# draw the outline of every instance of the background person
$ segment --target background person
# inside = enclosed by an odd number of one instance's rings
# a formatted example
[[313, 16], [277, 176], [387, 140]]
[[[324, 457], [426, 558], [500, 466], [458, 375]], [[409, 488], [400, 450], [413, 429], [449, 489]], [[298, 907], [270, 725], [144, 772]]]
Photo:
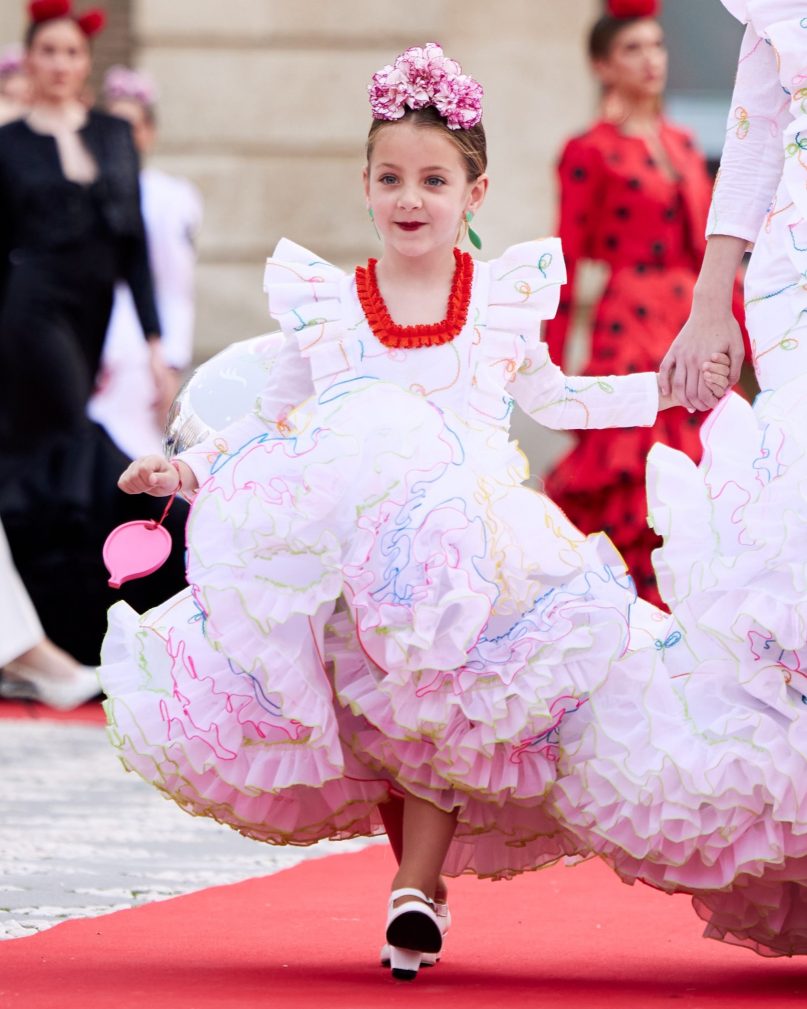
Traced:
[[[165, 362], [177, 378], [192, 359], [195, 303], [194, 278], [196, 257], [195, 244], [202, 220], [201, 194], [190, 181], [149, 166], [140, 171], [141, 202], [162, 336], [161, 345]], [[89, 403], [89, 416], [103, 425], [120, 449], [131, 457], [161, 450], [166, 413], [155, 383], [136, 305], [129, 285], [118, 283], [103, 352], [97, 389]], [[100, 101], [107, 112], [129, 121], [141, 160], [149, 157], [157, 137], [156, 87], [148, 75], [116, 65], [105, 74]]]
[[[107, 588], [101, 550], [108, 531], [126, 519], [151, 517], [133, 509], [115, 485], [118, 470], [128, 459], [86, 415], [110, 314], [115, 284], [123, 277], [133, 291], [157, 387], [170, 396], [171, 383], [160, 350], [159, 329], [140, 207], [137, 155], [127, 122], [86, 108], [82, 98], [91, 67], [90, 40], [104, 20], [97, 11], [75, 17], [67, 0], [36, 0], [30, 6], [31, 21], [26, 36], [26, 66], [33, 94], [27, 115], [0, 128], [0, 512], [16, 564], [48, 636], [82, 662], [96, 664], [108, 607], [119, 595]], [[152, 579], [123, 589], [124, 598], [160, 598], [184, 584], [181, 533], [182, 504], [174, 508], [175, 548], [169, 567]]]
[[0, 697], [11, 699], [36, 699], [51, 707], [70, 710], [99, 694], [100, 686], [95, 668], [83, 666], [46, 637], [32, 602], [14, 566], [5, 533], [0, 522]]
[[21, 45], [13, 44], [6, 47], [0, 51], [0, 125], [5, 122], [10, 121], [22, 115], [30, 100], [30, 86], [25, 68], [24, 49]]

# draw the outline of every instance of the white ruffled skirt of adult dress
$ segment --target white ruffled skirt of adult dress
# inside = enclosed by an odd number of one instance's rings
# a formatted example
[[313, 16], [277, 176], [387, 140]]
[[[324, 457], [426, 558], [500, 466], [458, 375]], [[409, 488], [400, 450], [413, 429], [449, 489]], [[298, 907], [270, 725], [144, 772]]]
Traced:
[[664, 446], [655, 446], [648, 462], [648, 497], [653, 523], [665, 542], [654, 558], [661, 594], [674, 613], [653, 663], [638, 655], [619, 665], [563, 736], [563, 760], [553, 808], [584, 844], [605, 855], [626, 881], [641, 879], [666, 890], [690, 892], [709, 936], [751, 947], [766, 955], [807, 954], [807, 343], [804, 326], [807, 309], [807, 173], [800, 152], [807, 121], [802, 91], [792, 86], [807, 73], [804, 13], [793, 0], [726, 0], [726, 5], [775, 48], [783, 101], [790, 95], [792, 119], [782, 137], [785, 157], [774, 209], [759, 234], [745, 280], [746, 318], [761, 392], [752, 406], [732, 394], [701, 427], [704, 453], [700, 466]]
[[378, 803], [403, 790], [459, 813], [459, 826], [445, 871], [504, 877], [582, 850], [573, 836], [544, 807], [556, 775], [559, 732], [631, 649], [651, 645], [660, 614], [637, 599], [619, 556], [604, 536], [583, 537], [545, 496], [523, 486], [526, 462], [502, 431], [476, 429], [392, 384], [358, 381], [334, 403], [306, 402], [285, 419], [283, 433], [269, 432], [221, 457], [193, 506], [188, 527], [189, 590], [140, 618], [122, 602], [112, 609], [102, 672], [112, 736], [125, 763], [192, 813], [211, 816], [250, 836], [274, 843], [303, 844], [379, 831]]
[[612, 667], [608, 679], [562, 733], [563, 755], [553, 809], [586, 846], [605, 856], [626, 881], [641, 879], [663, 889], [695, 894], [695, 907], [707, 923], [706, 935], [749, 946], [767, 955], [807, 953], [807, 386], [801, 378], [759, 397], [753, 407], [732, 394], [703, 426], [704, 458], [699, 468], [681, 454], [659, 445], [651, 452], [648, 487], [655, 527], [666, 539], [655, 560], [661, 592], [674, 611], [654, 659], [639, 653]]

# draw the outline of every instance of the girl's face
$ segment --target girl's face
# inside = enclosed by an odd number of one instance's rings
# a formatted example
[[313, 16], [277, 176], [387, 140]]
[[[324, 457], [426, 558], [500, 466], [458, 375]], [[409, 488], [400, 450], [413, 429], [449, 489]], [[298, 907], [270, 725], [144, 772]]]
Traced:
[[606, 88], [612, 90], [629, 99], [656, 98], [663, 94], [667, 80], [668, 55], [661, 25], [655, 19], [643, 19], [624, 27], [614, 38], [608, 57], [594, 62], [595, 71]]
[[476, 212], [483, 202], [488, 181], [485, 175], [474, 182], [468, 182], [464, 159], [455, 145], [440, 129], [418, 126], [405, 121], [387, 125], [376, 134], [371, 160], [363, 173], [368, 207], [373, 211], [374, 221], [387, 249], [409, 257], [421, 256], [443, 250], [450, 251], [456, 243], [466, 212]]
[[72, 20], [66, 18], [48, 22], [38, 29], [26, 57], [26, 65], [30, 80], [34, 99], [55, 102], [80, 99], [91, 70], [91, 61], [88, 41], [81, 30]]

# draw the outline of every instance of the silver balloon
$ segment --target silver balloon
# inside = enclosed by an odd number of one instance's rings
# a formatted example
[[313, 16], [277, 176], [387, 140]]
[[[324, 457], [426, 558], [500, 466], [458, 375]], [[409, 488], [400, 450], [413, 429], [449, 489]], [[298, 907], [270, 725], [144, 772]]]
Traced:
[[169, 458], [192, 447], [251, 411], [267, 382], [277, 354], [284, 340], [282, 332], [273, 332], [232, 344], [198, 367], [180, 389], [168, 415], [163, 442], [164, 453]]

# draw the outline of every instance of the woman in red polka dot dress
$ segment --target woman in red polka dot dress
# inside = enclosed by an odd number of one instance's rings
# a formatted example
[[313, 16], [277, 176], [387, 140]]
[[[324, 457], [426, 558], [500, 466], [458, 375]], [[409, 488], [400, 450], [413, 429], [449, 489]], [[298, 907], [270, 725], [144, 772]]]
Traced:
[[[604, 91], [603, 118], [584, 134], [568, 141], [560, 160], [560, 230], [569, 276], [557, 317], [546, 325], [546, 337], [553, 360], [562, 365], [575, 299], [575, 271], [580, 260], [599, 260], [611, 268], [607, 286], [594, 312], [590, 356], [584, 373], [593, 375], [630, 373], [656, 369], [689, 314], [693, 287], [705, 247], [704, 233], [712, 186], [703, 158], [687, 132], [664, 120], [659, 110], [666, 81], [667, 57], [655, 0], [611, 0], [608, 13], [595, 23], [589, 39], [589, 54]], [[624, 556], [642, 596], [660, 605], [650, 554], [662, 542], [648, 525], [644, 465], [650, 447], [658, 440], [685, 452], [696, 460], [700, 458], [699, 417], [679, 407], [661, 413], [653, 427], [578, 432], [576, 445], [546, 478], [546, 492], [585, 533], [605, 529]]]

